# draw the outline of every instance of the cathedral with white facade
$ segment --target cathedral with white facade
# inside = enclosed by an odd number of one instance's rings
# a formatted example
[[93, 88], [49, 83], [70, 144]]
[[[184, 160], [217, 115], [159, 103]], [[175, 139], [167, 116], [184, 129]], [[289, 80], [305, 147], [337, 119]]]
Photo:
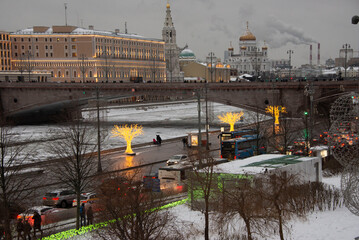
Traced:
[[247, 21], [247, 28], [245, 33], [239, 39], [239, 53], [235, 53], [233, 47], [228, 48], [228, 51], [224, 51], [224, 63], [230, 64], [232, 69], [237, 69], [238, 75], [247, 74], [257, 77], [264, 75], [270, 71], [270, 61], [268, 57], [268, 48], [265, 44], [260, 48], [257, 44], [256, 38], [249, 29]]

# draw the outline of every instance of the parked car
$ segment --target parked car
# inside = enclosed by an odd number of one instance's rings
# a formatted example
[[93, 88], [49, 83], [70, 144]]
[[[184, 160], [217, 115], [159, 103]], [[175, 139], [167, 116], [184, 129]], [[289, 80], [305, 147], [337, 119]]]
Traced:
[[74, 191], [66, 189], [59, 189], [46, 193], [45, 196], [43, 198], [43, 204], [49, 206], [59, 206], [64, 208], [70, 206], [72, 206], [73, 199], [76, 198], [76, 195]]
[[[96, 194], [94, 193], [82, 193], [80, 197], [80, 206], [83, 203], [88, 203], [92, 204], [96, 202], [97, 200], [98, 202], [98, 198]], [[77, 200], [76, 198], [73, 200], [73, 204], [72, 204], [74, 207], [77, 206]]]
[[188, 160], [188, 156], [184, 154], [180, 154], [172, 156], [168, 161], [167, 159], [167, 165], [170, 165], [177, 164], [184, 161]]
[[55, 209], [55, 208], [48, 206], [35, 206], [33, 207], [28, 209], [22, 213], [17, 216], [17, 219], [29, 220], [28, 221], [31, 226], [33, 226], [34, 220], [31, 218], [33, 217], [35, 212], [37, 212], [40, 214], [42, 221], [41, 220], [42, 225], [49, 223], [51, 221], [50, 216], [50, 215]]

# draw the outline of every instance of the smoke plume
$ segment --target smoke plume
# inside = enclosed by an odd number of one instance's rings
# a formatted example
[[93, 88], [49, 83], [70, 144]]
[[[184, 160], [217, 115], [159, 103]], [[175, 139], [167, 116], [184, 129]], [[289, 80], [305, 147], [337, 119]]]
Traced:
[[287, 44], [287, 43], [291, 43], [296, 45], [305, 44], [310, 44], [318, 42], [312, 38], [311, 37], [306, 35], [304, 31], [288, 24], [287, 24], [272, 16], [267, 22], [267, 30], [269, 31], [269, 35], [267, 35], [266, 40], [271, 47], [276, 48], [281, 47]]

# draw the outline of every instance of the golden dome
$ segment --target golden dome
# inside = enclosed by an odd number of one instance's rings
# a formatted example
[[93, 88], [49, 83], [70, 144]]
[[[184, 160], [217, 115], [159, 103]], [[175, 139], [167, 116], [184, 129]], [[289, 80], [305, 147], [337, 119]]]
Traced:
[[232, 47], [228, 48], [228, 51], [234, 51], [234, 49], [235, 48]]
[[266, 42], [264, 40], [264, 47], [263, 45], [262, 50], [267, 50], [269, 48], [266, 46]]
[[167, 0], [167, 3], [166, 8], [169, 9], [170, 7], [169, 0]]
[[242, 41], [255, 41], [256, 39], [256, 38], [249, 30], [248, 25], [248, 21], [247, 24], [247, 28], [245, 34], [242, 36], [241, 36], [239, 40]]
[[246, 50], [246, 46], [241, 46], [241, 50]]

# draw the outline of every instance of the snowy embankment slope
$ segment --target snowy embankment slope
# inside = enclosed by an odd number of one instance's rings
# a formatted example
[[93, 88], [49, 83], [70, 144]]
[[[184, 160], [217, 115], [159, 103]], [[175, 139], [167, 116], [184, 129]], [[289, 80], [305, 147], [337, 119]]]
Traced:
[[[292, 220], [288, 225], [290, 233], [286, 232], [285, 239], [298, 240], [353, 240], [359, 236], [359, 217], [353, 214], [345, 207], [342, 207], [335, 210], [328, 210], [323, 212], [317, 211], [308, 215], [306, 220]], [[192, 211], [188, 205], [180, 205], [168, 210], [176, 217], [177, 225], [180, 227], [182, 223], [187, 226], [191, 226], [202, 232], [204, 228], [204, 215], [197, 211]], [[323, 182], [340, 188], [340, 176], [334, 176], [329, 178], [323, 178]], [[74, 237], [71, 239], [80, 240], [88, 239], [93, 240], [98, 238], [97, 234], [89, 232], [83, 235]], [[193, 234], [194, 230], [191, 235], [189, 235], [188, 240], [203, 239], [203, 234]], [[216, 240], [221, 238], [214, 232], [210, 232], [210, 239]], [[273, 234], [273, 235], [264, 239], [268, 240], [275, 240], [280, 238], [277, 234]], [[210, 224], [216, 224], [213, 220]], [[232, 225], [236, 228], [235, 224]]]

